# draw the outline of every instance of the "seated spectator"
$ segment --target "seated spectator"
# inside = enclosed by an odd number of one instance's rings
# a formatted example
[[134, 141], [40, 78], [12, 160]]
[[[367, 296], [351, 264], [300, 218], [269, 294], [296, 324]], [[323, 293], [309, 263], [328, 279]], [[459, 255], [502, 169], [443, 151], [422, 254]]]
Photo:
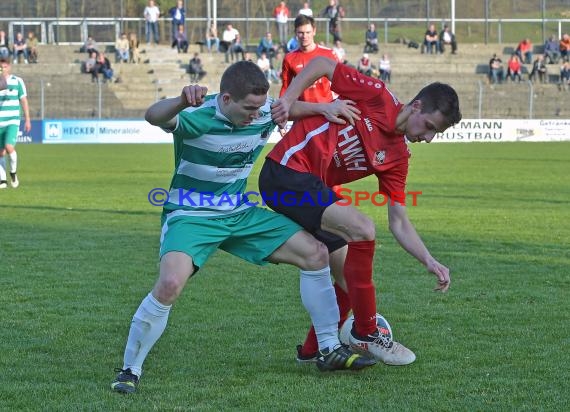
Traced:
[[425, 53], [430, 54], [437, 53], [439, 45], [439, 40], [437, 32], [434, 24], [430, 24], [428, 29], [425, 33], [424, 40]]
[[258, 57], [260, 57], [262, 53], [265, 53], [269, 60], [271, 61], [275, 55], [278, 46], [273, 43], [272, 36], [271, 32], [267, 32], [263, 38], [261, 38], [256, 51]]
[[559, 49], [562, 60], [563, 58], [566, 62], [570, 57], [570, 35], [566, 33], [564, 33], [559, 43]]
[[28, 61], [31, 63], [37, 63], [38, 53], [38, 40], [33, 31], [29, 31], [31, 32], [28, 32], [28, 38], [26, 44], [27, 44], [28, 54]]
[[444, 27], [439, 36], [439, 51], [443, 54], [445, 50], [445, 46], [448, 45], [451, 47], [451, 53], [456, 55], [457, 46], [455, 34], [451, 32], [451, 30], [447, 24], [445, 24]]
[[96, 51], [92, 51], [90, 55], [83, 64], [82, 68], [85, 73], [90, 73], [91, 75], [92, 82], [98, 81], [98, 73], [96, 65], [97, 65], [97, 53]]
[[190, 59], [188, 68], [188, 72], [190, 75], [190, 81], [196, 83], [200, 81], [207, 73], [203, 68], [201, 60], [198, 53], [194, 53], [194, 56]]
[[532, 63], [532, 59], [533, 55], [532, 54], [533, 46], [530, 39], [528, 38], [524, 38], [518, 45], [515, 52], [519, 58], [521, 62], [528, 64]]
[[379, 51], [378, 42], [378, 35], [376, 31], [375, 24], [370, 22], [368, 29], [365, 33], [365, 42], [364, 53], [376, 53]]
[[278, 83], [279, 79], [274, 69], [272, 68], [271, 63], [265, 52], [262, 52], [260, 56], [257, 60], [257, 66], [262, 70], [266, 77], [269, 82]]
[[288, 53], [295, 50], [299, 47], [298, 39], [297, 39], [296, 35], [292, 35], [294, 36], [290, 38], [286, 45], [286, 52]]
[[115, 42], [115, 46], [116, 56], [117, 62], [123, 63], [127, 63], [129, 60], [129, 41], [127, 37], [126, 33], [122, 32]]
[[520, 83], [522, 81], [522, 77], [521, 72], [522, 74], [522, 68], [520, 60], [517, 54], [515, 52], [511, 57], [508, 62], [507, 69], [507, 78], [514, 82], [516, 78]]
[[238, 30], [234, 28], [232, 24], [228, 23], [222, 34], [222, 38], [220, 42], [219, 50], [222, 52], [225, 52], [225, 62], [229, 64], [229, 58], [232, 52], [232, 46], [234, 43], [236, 38], [239, 34]]
[[246, 60], [245, 57], [245, 48], [242, 42], [241, 35], [237, 34], [233, 43], [231, 47], [231, 61], [234, 62], [234, 57], [236, 62], [237, 60], [238, 62], [238, 58], [241, 53], [241, 60]]
[[273, 60], [273, 68], [278, 78], [281, 79], [282, 68], [284, 56], [284, 53], [280, 50], [278, 50]]
[[559, 42], [553, 34], [545, 42], [544, 47], [545, 61], [547, 57], [550, 64], [557, 64], [561, 56], [559, 46]]
[[342, 42], [339, 40], [336, 40], [332, 49], [338, 61], [344, 64], [348, 64], [348, 62], [346, 58], [346, 52], [344, 48], [342, 46]]
[[137, 64], [140, 63], [140, 56], [139, 47], [140, 43], [138, 39], [138, 37], [135, 32], [130, 32], [128, 36], [129, 48], [129, 62]]
[[88, 36], [88, 37], [83, 47], [83, 50], [90, 56], [94, 50], [97, 54], [98, 52], [98, 46], [96, 42], [93, 38], [92, 36]]
[[388, 54], [383, 54], [383, 55], [379, 62], [379, 74], [380, 74], [379, 78], [386, 83], [390, 83], [391, 81], [391, 65]]
[[[97, 73], [103, 74], [103, 81], [105, 82], [109, 81], [113, 81], [114, 72], [111, 66], [109, 59], [105, 56], [104, 52], [100, 52], [96, 58], [96, 64], [95, 69]], [[98, 81], [98, 75], [97, 78]]]
[[357, 70], [361, 73], [366, 74], [364, 75], [371, 76], [372, 74], [372, 64], [367, 53], [364, 53], [360, 59], [359, 60], [357, 66]]
[[220, 44], [220, 40], [218, 36], [218, 33], [216, 25], [212, 21], [206, 32], [205, 41], [208, 52], [212, 51], [213, 46], [215, 46], [215, 51], [218, 52], [219, 50]]
[[529, 76], [529, 80], [533, 81], [537, 76], [540, 83], [547, 83], [547, 69], [544, 57], [543, 55], [538, 55], [536, 59], [533, 63], [533, 67], [531, 72]]
[[18, 64], [21, 55], [24, 59], [24, 63], [28, 65], [28, 51], [25, 38], [21, 32], [17, 32], [13, 47], [13, 64]]
[[5, 31], [0, 30], [0, 58], [7, 58], [11, 55], [10, 48], [8, 38], [8, 37], [5, 32]]
[[502, 83], [504, 74], [504, 70], [503, 66], [502, 61], [497, 55], [498, 54], [493, 54], [493, 56], [489, 62], [489, 77], [492, 84], [498, 84]]
[[188, 42], [187, 37], [185, 33], [185, 29], [183, 25], [179, 25], [171, 46], [172, 48], [176, 47], [178, 52], [179, 53], [184, 52], [182, 53], [187, 53], [189, 45]]

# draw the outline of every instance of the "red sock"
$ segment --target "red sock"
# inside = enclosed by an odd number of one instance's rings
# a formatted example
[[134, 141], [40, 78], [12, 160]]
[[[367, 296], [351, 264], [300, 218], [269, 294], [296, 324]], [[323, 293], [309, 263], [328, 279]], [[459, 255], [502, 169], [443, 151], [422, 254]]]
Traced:
[[371, 334], [377, 329], [376, 322], [376, 296], [375, 287], [372, 278], [373, 259], [375, 246], [375, 241], [359, 241], [348, 243], [348, 250], [345, 262], [344, 273], [352, 306], [355, 319], [354, 326], [357, 334], [364, 336]]
[[[340, 315], [339, 329], [347, 318], [349, 313], [351, 309], [350, 299], [347, 293], [335, 283], [334, 286], [336, 295], [337, 303], [339, 307]], [[308, 356], [313, 354], [319, 350], [318, 343], [315, 331], [312, 325], [308, 333], [305, 341], [302, 346], [301, 355]]]

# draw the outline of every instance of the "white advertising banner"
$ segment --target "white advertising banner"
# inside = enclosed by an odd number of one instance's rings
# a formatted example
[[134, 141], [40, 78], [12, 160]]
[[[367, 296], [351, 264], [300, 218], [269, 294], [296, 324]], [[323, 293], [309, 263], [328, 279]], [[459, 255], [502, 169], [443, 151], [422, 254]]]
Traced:
[[570, 119], [475, 119], [477, 120], [464, 119], [459, 123], [448, 129], [443, 133], [437, 135], [432, 142], [514, 142], [518, 141], [539, 142], [570, 141]]

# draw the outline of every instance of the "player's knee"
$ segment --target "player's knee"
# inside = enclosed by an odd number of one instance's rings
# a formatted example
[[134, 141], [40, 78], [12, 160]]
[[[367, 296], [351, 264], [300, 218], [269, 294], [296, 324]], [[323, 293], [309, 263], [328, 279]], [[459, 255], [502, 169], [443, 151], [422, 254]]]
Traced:
[[349, 231], [350, 236], [352, 241], [365, 241], [374, 240], [376, 236], [375, 228], [375, 224], [371, 219], [364, 215], [359, 214], [354, 220]]
[[177, 298], [180, 294], [185, 284], [185, 280], [180, 276], [175, 273], [167, 273], [161, 275], [156, 285], [153, 293], [160, 302], [164, 304], [172, 304]]
[[311, 248], [307, 248], [306, 253], [304, 259], [305, 261], [303, 269], [310, 270], [319, 270], [329, 265], [328, 249], [323, 243], [315, 239], [311, 244]]

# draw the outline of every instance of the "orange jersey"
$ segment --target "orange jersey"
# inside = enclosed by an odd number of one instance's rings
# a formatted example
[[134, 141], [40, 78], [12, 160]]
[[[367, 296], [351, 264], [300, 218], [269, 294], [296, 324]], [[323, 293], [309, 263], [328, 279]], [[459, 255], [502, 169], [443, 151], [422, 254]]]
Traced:
[[[282, 87], [279, 95], [282, 96], [291, 83], [294, 77], [314, 58], [318, 56], [323, 56], [333, 60], [337, 61], [336, 54], [329, 48], [318, 45], [312, 52], [304, 52], [300, 50], [296, 50], [285, 55], [282, 66]], [[318, 103], [331, 102], [335, 97], [331, 90], [331, 82], [325, 77], [321, 77], [301, 94], [299, 100]]]

